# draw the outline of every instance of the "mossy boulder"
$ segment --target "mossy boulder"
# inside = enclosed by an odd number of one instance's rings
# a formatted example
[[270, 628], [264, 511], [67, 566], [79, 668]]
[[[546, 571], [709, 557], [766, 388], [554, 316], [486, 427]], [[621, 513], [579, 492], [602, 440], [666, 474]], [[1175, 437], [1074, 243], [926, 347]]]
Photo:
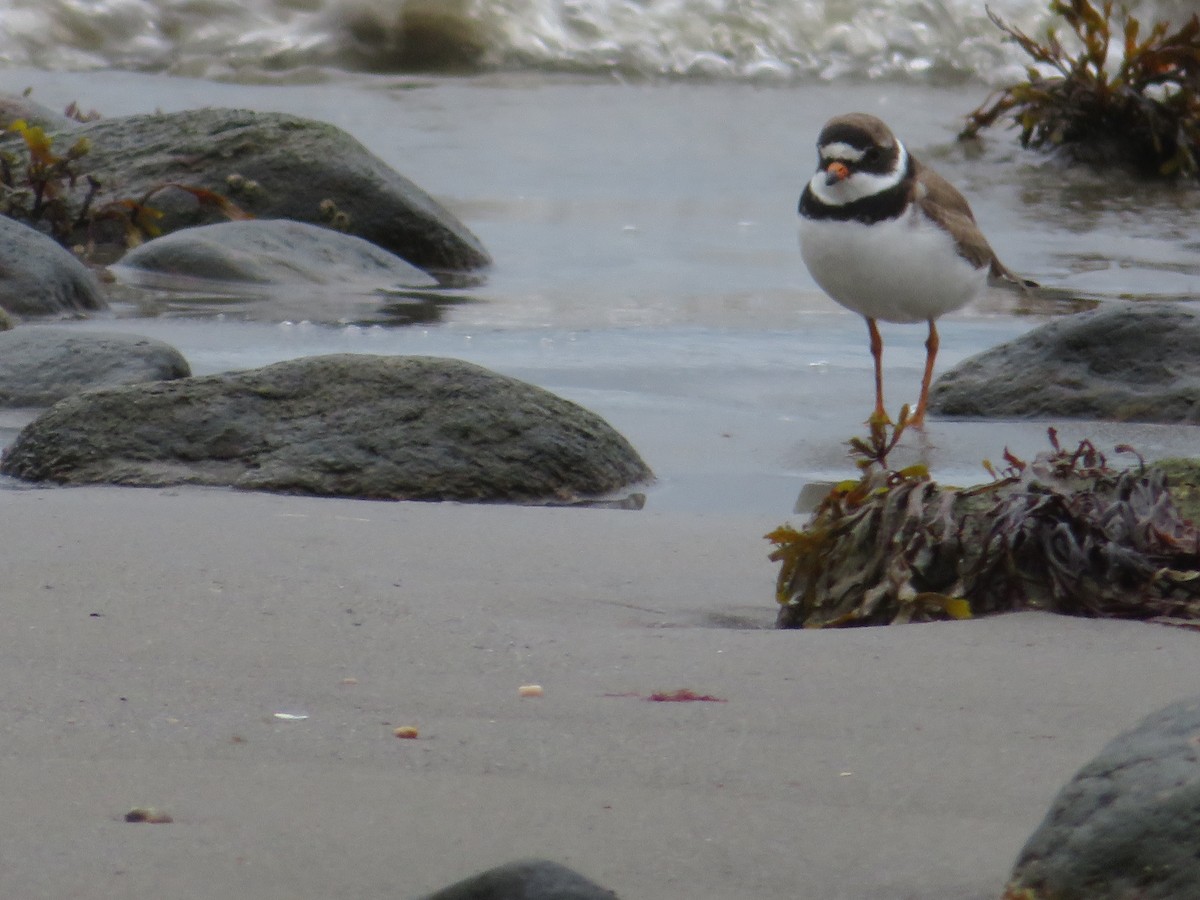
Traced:
[[1054, 320], [1022, 336], [961, 362], [936, 381], [930, 395], [930, 410], [940, 415], [979, 418], [1067, 418], [1200, 425], [1200, 313], [1180, 304], [1156, 302], [1115, 303]]
[[389, 252], [365, 240], [327, 228], [297, 221], [256, 219], [247, 221], [230, 221], [183, 229], [147, 242], [126, 254], [115, 270], [146, 279], [179, 277], [233, 283], [244, 286], [320, 285], [360, 291], [400, 287], [429, 287], [437, 285], [432, 277]]
[[4, 455], [0, 472], [25, 479], [66, 484], [213, 485], [286, 493], [383, 499], [536, 502], [568, 502], [599, 496], [651, 478], [651, 472], [627, 441], [597, 415], [538, 387], [453, 359], [342, 354], [293, 360], [250, 371], [91, 391], [63, 400], [27, 426]]
[[1160, 709], [1112, 741], [1059, 792], [1044, 819], [1019, 854], [1005, 898], [1013, 900], [1175, 900], [1200, 896], [1200, 856], [1196, 849], [1196, 835], [1200, 825], [1200, 699], [1190, 698]]
[[547, 860], [522, 860], [494, 867], [446, 887], [428, 896], [423, 900], [616, 900], [616, 894], [563, 865]]
[[28, 226], [0, 215], [0, 309], [19, 316], [72, 315], [105, 308], [107, 304], [101, 285], [85, 265], [51, 238]]
[[15, 121], [23, 121], [28, 124], [49, 129], [69, 130], [78, 126], [78, 121], [44, 105], [23, 94], [0, 93], [0, 130], [6, 129]]
[[[55, 146], [68, 146], [86, 138], [91, 148], [75, 168], [100, 179], [105, 190], [98, 202], [125, 199], [139, 200], [156, 187], [176, 183], [219, 193], [255, 217], [293, 220], [318, 224], [339, 213], [345, 230], [386, 249], [426, 271], [462, 272], [489, 264], [490, 257], [476, 236], [443, 206], [336, 126], [286, 114], [232, 109], [205, 109], [100, 119], [49, 135]], [[163, 233], [225, 219], [217, 206], [201, 204], [186, 191], [164, 189], [151, 196], [149, 203], [163, 214], [153, 222]], [[123, 249], [126, 235], [121, 223], [100, 223], [90, 236]], [[89, 236], [81, 231], [77, 239], [83, 241]]]
[[178, 350], [159, 340], [132, 334], [72, 330], [69, 326], [49, 328], [25, 326], [0, 334], [0, 406], [17, 407], [48, 406], [63, 398], [87, 389], [186, 377], [192, 374], [187, 361]]

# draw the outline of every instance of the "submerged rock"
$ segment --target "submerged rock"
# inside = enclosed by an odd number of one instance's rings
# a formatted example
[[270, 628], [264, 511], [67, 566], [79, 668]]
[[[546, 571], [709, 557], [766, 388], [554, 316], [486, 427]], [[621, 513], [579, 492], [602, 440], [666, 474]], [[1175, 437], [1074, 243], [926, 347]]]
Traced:
[[85, 389], [188, 377], [191, 373], [187, 361], [178, 350], [163, 342], [147, 337], [121, 333], [81, 332], [66, 328], [42, 328], [25, 327], [0, 334], [0, 407], [47, 406]]
[[27, 426], [4, 455], [0, 472], [35, 481], [140, 485], [203, 484], [288, 493], [385, 499], [552, 502], [605, 494], [653, 476], [628, 442], [598, 416], [542, 389], [458, 360], [345, 354], [292, 360], [252, 371], [93, 391], [65, 399]]
[[0, 309], [21, 316], [43, 316], [102, 309], [107, 306], [100, 284], [87, 267], [54, 240], [31, 227], [0, 215]]
[[[285, 114], [223, 109], [200, 110], [117, 117], [82, 124], [61, 135], [62, 142], [88, 139], [91, 149], [76, 168], [103, 180], [104, 200], [144, 199], [163, 214], [153, 222], [163, 232], [225, 220], [221, 211], [184, 191], [161, 187], [174, 183], [216, 192], [256, 217], [286, 219], [318, 224], [339, 213], [346, 230], [392, 252], [426, 270], [466, 271], [489, 264], [490, 257], [478, 239], [457, 218], [409, 180], [400, 175], [347, 134], [334, 126]], [[95, 235], [113, 245], [124, 247], [124, 229], [118, 225], [101, 223]]]
[[596, 884], [568, 867], [547, 860], [529, 860], [510, 863], [490, 869], [449, 886], [425, 898], [425, 900], [616, 900], [615, 893]]
[[1112, 741], [1062, 789], [1042, 822], [1019, 854], [1005, 898], [1020, 900], [1172, 900], [1200, 896], [1200, 855], [1196, 850], [1196, 836], [1200, 827], [1200, 699], [1194, 698], [1166, 706]]
[[966, 360], [940, 377], [931, 390], [930, 410], [940, 415], [988, 418], [1066, 417], [1137, 422], [1199, 424], [1200, 418], [1200, 314], [1177, 303], [1120, 303], [1057, 319], [1018, 338]]
[[132, 250], [111, 271], [118, 281], [113, 293], [128, 288], [139, 305], [159, 313], [184, 310], [189, 315], [219, 314], [261, 321], [304, 321], [334, 324], [398, 324], [439, 321], [444, 305], [463, 301], [451, 292], [437, 290], [437, 280], [399, 257], [363, 239], [314, 225], [288, 220], [248, 220], [186, 228], [158, 238]]
[[312, 224], [290, 220], [258, 220], [230, 221], [183, 229], [155, 239], [128, 252], [115, 271], [132, 270], [136, 273], [261, 285], [284, 285], [297, 284], [336, 286], [355, 285], [358, 289], [435, 286], [438, 281], [399, 257], [363, 239]]

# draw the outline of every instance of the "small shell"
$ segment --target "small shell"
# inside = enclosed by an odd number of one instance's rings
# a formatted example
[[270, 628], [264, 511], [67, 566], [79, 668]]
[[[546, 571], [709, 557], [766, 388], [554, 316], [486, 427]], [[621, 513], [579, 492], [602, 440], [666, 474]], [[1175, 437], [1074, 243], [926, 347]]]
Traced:
[[536, 684], [521, 685], [518, 689], [519, 696], [523, 698], [534, 697], [541, 697], [544, 693], [543, 686]]
[[401, 739], [417, 739], [419, 736], [419, 731], [416, 727], [410, 726], [401, 726], [394, 729], [394, 736]]

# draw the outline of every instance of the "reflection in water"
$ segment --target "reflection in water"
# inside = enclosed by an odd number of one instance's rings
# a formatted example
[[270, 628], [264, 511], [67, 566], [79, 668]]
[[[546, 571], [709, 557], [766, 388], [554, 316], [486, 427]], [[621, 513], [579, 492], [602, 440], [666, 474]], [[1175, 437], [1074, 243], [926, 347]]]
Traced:
[[359, 285], [336, 286], [303, 284], [252, 285], [116, 268], [120, 280], [108, 285], [110, 302], [119, 317], [158, 318], [219, 318], [250, 322], [279, 323], [302, 322], [334, 326], [359, 325], [399, 326], [441, 323], [446, 307], [478, 302], [467, 290], [485, 284], [484, 276], [473, 273], [449, 273], [438, 276], [439, 288], [370, 288]]

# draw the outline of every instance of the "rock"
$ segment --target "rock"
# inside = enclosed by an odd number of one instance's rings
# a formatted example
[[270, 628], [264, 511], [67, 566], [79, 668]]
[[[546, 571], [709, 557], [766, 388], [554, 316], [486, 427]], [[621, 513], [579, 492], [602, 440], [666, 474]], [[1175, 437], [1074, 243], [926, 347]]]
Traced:
[[30, 125], [46, 129], [69, 130], [78, 126], [78, 122], [24, 95], [0, 93], [0, 131], [17, 121], [23, 121]]
[[134, 823], [168, 824], [173, 823], [174, 819], [171, 815], [161, 810], [151, 807], [133, 807], [123, 817], [125, 822]]
[[221, 281], [269, 285], [303, 284], [352, 287], [359, 289], [436, 286], [437, 280], [399, 257], [363, 239], [311, 224], [286, 220], [248, 220], [186, 228], [147, 242], [126, 254], [115, 270]]
[[113, 296], [129, 287], [141, 308], [162, 314], [183, 310], [189, 315], [213, 313], [261, 321], [303, 321], [333, 324], [401, 324], [439, 321], [443, 306], [459, 299], [449, 292], [431, 290], [439, 281], [399, 257], [363, 239], [315, 225], [287, 220], [232, 221], [186, 228], [155, 239], [130, 251], [111, 271], [117, 280]]
[[36, 481], [145, 485], [200, 484], [289, 493], [383, 499], [550, 502], [602, 494], [653, 476], [629, 444], [597, 415], [536, 387], [458, 360], [345, 354], [285, 361], [258, 370], [91, 391], [65, 399], [25, 427], [0, 462], [2, 473]]
[[1150, 471], [1160, 470], [1165, 474], [1172, 500], [1182, 517], [1200, 525], [1200, 459], [1170, 458], [1156, 461], [1149, 466]]
[[596, 884], [568, 867], [547, 860], [530, 860], [510, 863], [490, 869], [456, 883], [428, 896], [424, 900], [616, 900], [616, 894]]
[[1174, 900], [1200, 896], [1200, 856], [1195, 847], [1200, 822], [1200, 698], [1168, 705], [1112, 741], [1067, 784], [1054, 801], [1046, 817], [1019, 854], [1005, 897], [1015, 900]]
[[1179, 424], [1200, 424], [1200, 358], [1195, 348], [1200, 345], [1200, 315], [1180, 304], [1139, 302], [1115, 304], [1057, 319], [1021, 337], [966, 360], [939, 378], [931, 393], [931, 411], [942, 415], [993, 418], [1060, 417]]
[[0, 334], [0, 407], [47, 406], [85, 389], [181, 378], [191, 374], [187, 361], [178, 350], [163, 342], [143, 336], [119, 333], [80, 332], [67, 328], [39, 328], [26, 327]]
[[51, 315], [101, 309], [107, 305], [98, 281], [83, 263], [51, 238], [32, 228], [0, 215], [0, 306], [8, 312], [23, 316]]
[[[467, 271], [489, 264], [490, 258], [478, 239], [455, 217], [423, 191], [366, 150], [358, 141], [334, 126], [285, 114], [223, 108], [109, 118], [80, 125], [60, 137], [63, 143], [87, 137], [92, 148], [76, 169], [101, 178], [105, 189], [102, 200], [140, 199], [156, 188], [173, 182], [217, 192], [257, 218], [288, 219], [319, 224], [338, 211], [346, 216], [346, 229], [426, 270]], [[214, 205], [200, 205], [192, 194], [169, 188], [154, 193], [147, 203], [164, 214], [153, 223], [165, 233], [189, 226], [223, 221], [225, 217]], [[123, 247], [124, 230], [114, 224], [97, 232], [100, 239]]]

